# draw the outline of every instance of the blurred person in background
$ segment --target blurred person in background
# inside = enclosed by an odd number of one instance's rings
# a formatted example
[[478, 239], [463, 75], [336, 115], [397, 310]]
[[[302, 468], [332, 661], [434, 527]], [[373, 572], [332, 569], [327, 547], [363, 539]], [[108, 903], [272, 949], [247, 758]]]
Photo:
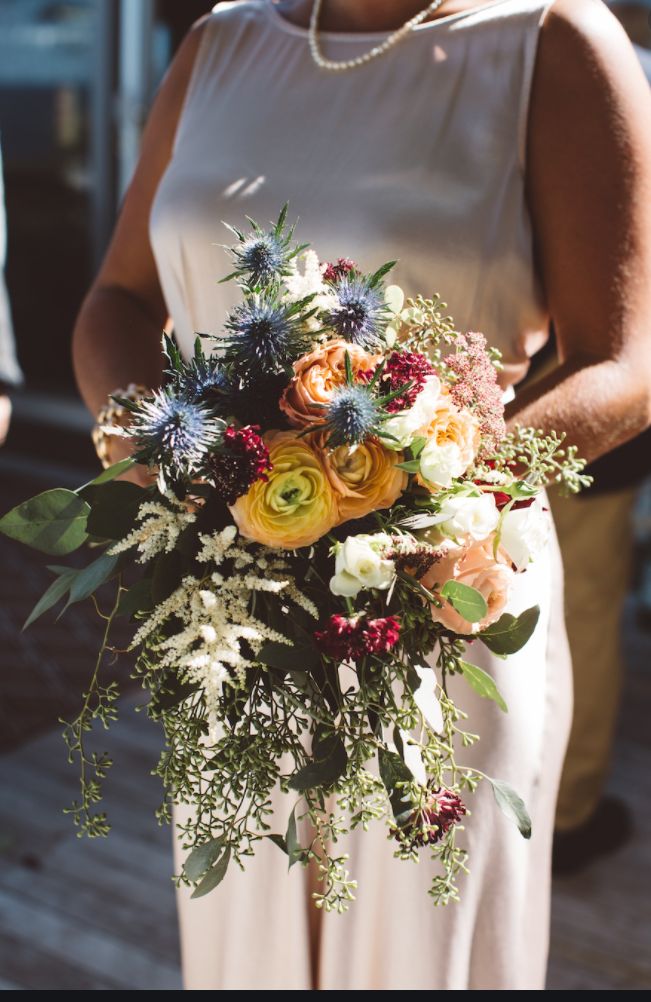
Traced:
[[[574, 672], [574, 716], [558, 799], [554, 848], [554, 871], [565, 874], [584, 868], [599, 856], [616, 850], [629, 840], [632, 830], [630, 811], [617, 797], [604, 795], [611, 760], [624, 674], [621, 637], [621, 623], [625, 598], [632, 581], [634, 562], [634, 509], [640, 485], [651, 473], [651, 432], [647, 432], [596, 461], [588, 470], [596, 478], [592, 489], [580, 495], [564, 497], [550, 491], [550, 501], [564, 560], [566, 621]], [[609, 4], [629, 34], [651, 84], [651, 0], [614, 0]]]
[[22, 382], [22, 374], [16, 356], [12, 320], [4, 274], [7, 240], [1, 146], [0, 148], [0, 446], [4, 443], [8, 433], [11, 414], [11, 406], [10, 391]]

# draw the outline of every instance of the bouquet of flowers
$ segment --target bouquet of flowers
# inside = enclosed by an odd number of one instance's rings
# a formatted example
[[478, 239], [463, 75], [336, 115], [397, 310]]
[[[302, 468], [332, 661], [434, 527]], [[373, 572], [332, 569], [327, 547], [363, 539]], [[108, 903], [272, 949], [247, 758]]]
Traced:
[[[216, 888], [233, 861], [243, 867], [261, 839], [272, 839], [292, 864], [317, 863], [323, 880], [315, 905], [344, 910], [356, 886], [335, 846], [345, 831], [384, 822], [397, 856], [409, 861], [426, 848], [440, 863], [429, 893], [438, 904], [457, 898], [457, 875], [466, 869], [466, 853], [454, 840], [479, 780], [491, 782], [498, 805], [528, 838], [531, 826], [524, 803], [511, 786], [456, 759], [478, 737], [464, 730], [464, 712], [448, 695], [449, 676], [461, 675], [476, 692], [507, 710], [492, 676], [468, 660], [468, 643], [477, 641], [504, 657], [525, 646], [539, 619], [535, 606], [516, 617], [507, 611], [510, 587], [544, 545], [548, 522], [541, 493], [553, 481], [574, 492], [589, 483], [582, 460], [556, 436], [523, 427], [507, 433], [498, 381], [499, 356], [479, 333], [458, 333], [439, 297], [408, 299], [385, 279], [395, 261], [368, 275], [347, 258], [323, 264], [309, 245], [296, 245], [285, 207], [269, 231], [248, 218], [248, 230], [233, 229], [231, 279], [239, 284], [242, 300], [227, 317], [220, 335], [199, 334], [190, 359], [165, 335], [166, 377], [163, 386], [142, 400], [117, 399], [130, 413], [127, 427], [109, 429], [132, 439], [133, 454], [76, 491], [52, 489], [16, 507], [0, 521], [3, 533], [59, 558], [87, 544], [94, 557], [83, 569], [56, 565], [55, 578], [28, 619], [29, 623], [60, 601], [79, 602], [110, 581], [115, 591], [96, 665], [78, 717], [64, 726], [69, 757], [81, 765], [81, 795], [68, 810], [82, 835], [106, 836], [110, 825], [98, 806], [110, 759], [87, 748], [87, 734], [95, 720], [106, 726], [116, 717], [117, 682], [106, 678], [115, 617], [133, 621], [134, 675], [148, 692], [147, 713], [164, 725], [165, 747], [156, 769], [165, 792], [158, 820], [170, 822], [173, 803], [193, 805], [192, 821], [178, 827], [188, 853], [178, 880], [193, 886], [196, 897]], [[275, 784], [296, 798], [283, 832], [273, 831], [269, 820]], [[118, 478], [135, 462], [152, 471], [148, 488]], [[300, 845], [297, 820], [308, 817], [313, 839]]]

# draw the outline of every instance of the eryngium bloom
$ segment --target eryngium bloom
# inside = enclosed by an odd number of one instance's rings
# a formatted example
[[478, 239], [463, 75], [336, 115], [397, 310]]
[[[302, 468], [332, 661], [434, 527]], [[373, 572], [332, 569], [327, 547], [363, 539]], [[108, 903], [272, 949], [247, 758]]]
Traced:
[[156, 391], [151, 400], [142, 401], [136, 410], [128, 434], [135, 439], [136, 451], [134, 455], [137, 461], [159, 467], [161, 471], [170, 473], [173, 478], [184, 475], [191, 475], [198, 470], [211, 446], [217, 441], [223, 431], [223, 422], [213, 417], [209, 408], [204, 405], [177, 396], [169, 388]]
[[284, 304], [272, 296], [253, 294], [232, 310], [225, 324], [227, 334], [223, 341], [225, 346], [224, 361], [232, 364], [237, 376], [249, 385], [255, 385], [257, 377], [280, 373], [311, 347], [311, 334], [307, 331], [301, 311], [306, 306], [305, 299], [295, 303]]
[[211, 357], [199, 356], [193, 358], [184, 370], [176, 375], [173, 386], [177, 395], [193, 403], [200, 403], [210, 405], [211, 409], [224, 416], [229, 414], [233, 396], [236, 391], [225, 371]]
[[340, 305], [326, 312], [323, 319], [325, 325], [350, 342], [371, 350], [381, 347], [383, 334], [388, 323], [389, 315], [381, 286], [372, 286], [367, 279], [353, 273], [342, 278], [333, 286]]
[[235, 246], [232, 250], [238, 265], [238, 270], [246, 272], [252, 285], [264, 285], [281, 276], [287, 262], [286, 248], [273, 233], [254, 235], [245, 239], [239, 247]]
[[327, 443], [329, 447], [358, 444], [377, 431], [383, 415], [380, 407], [369, 391], [364, 386], [346, 385], [335, 391], [330, 404], [325, 412], [326, 418], [325, 422], [329, 432]]

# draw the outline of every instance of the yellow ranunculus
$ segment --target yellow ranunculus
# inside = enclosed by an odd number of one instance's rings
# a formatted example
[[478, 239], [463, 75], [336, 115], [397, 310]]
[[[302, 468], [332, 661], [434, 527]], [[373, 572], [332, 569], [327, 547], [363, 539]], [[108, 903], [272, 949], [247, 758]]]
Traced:
[[318, 432], [310, 436], [310, 442], [321, 460], [336, 494], [341, 522], [362, 517], [370, 512], [392, 506], [407, 486], [408, 474], [396, 467], [403, 459], [402, 453], [388, 450], [376, 439], [370, 438], [356, 446], [344, 445], [330, 449], [326, 446], [327, 434]]
[[299, 439], [294, 432], [271, 431], [263, 436], [269, 451], [272, 468], [267, 481], [257, 480], [245, 495], [241, 496], [230, 509], [240, 532], [244, 537], [274, 548], [292, 549], [312, 544], [329, 531], [339, 520], [335, 495], [319, 458], [305, 439]]

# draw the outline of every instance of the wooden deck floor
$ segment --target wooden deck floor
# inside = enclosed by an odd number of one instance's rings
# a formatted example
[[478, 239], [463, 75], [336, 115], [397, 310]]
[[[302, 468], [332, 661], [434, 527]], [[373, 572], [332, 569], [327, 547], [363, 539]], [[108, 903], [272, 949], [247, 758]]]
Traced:
[[[152, 812], [158, 801], [158, 781], [149, 775], [160, 745], [157, 730], [131, 710], [137, 697], [130, 695], [122, 700], [122, 719], [101, 742], [120, 762], [108, 786], [107, 805], [115, 828], [107, 840], [76, 840], [69, 820], [59, 809], [75, 795], [74, 773], [65, 760], [65, 751], [58, 729], [41, 736], [0, 758], [0, 850], [0, 989], [181, 989], [171, 866], [171, 829], [157, 827]], [[622, 789], [637, 813], [636, 838], [605, 866], [594, 866], [581, 876], [556, 882], [549, 981], [549, 989], [633, 990], [651, 987], [649, 886], [651, 875], [649, 844], [651, 833], [651, 748], [636, 739], [635, 711], [642, 693], [634, 677], [629, 688], [629, 733], [620, 739], [613, 784]]]

